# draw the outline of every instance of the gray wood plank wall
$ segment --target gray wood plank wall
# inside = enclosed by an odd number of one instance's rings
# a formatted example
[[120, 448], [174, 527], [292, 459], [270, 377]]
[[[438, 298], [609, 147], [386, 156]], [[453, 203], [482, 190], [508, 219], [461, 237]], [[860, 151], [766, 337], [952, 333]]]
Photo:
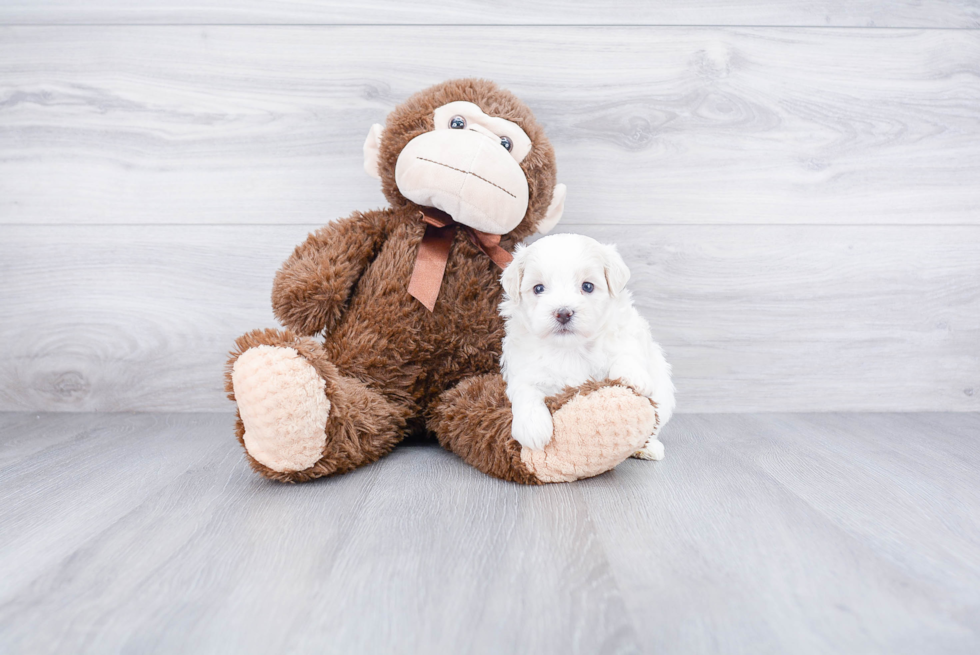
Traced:
[[414, 90], [450, 77], [476, 75], [493, 78], [526, 99], [549, 131], [570, 196], [563, 228], [621, 244], [634, 273], [633, 292], [675, 366], [680, 411], [980, 410], [980, 2], [797, 2], [603, 3], [394, 3], [202, 2], [189, 9], [179, 3], [69, 2], [6, 2], [0, 9], [0, 340], [0, 410], [230, 410], [220, 390], [223, 355], [241, 331], [275, 325], [267, 302], [274, 269], [306, 233], [328, 220], [385, 203], [375, 182], [361, 170], [361, 146], [368, 127]]
[[333, 0], [201, 0], [191, 3], [181, 0], [156, 0], [151, 3], [123, 0], [6, 0], [0, 11], [0, 23], [13, 24], [404, 24], [552, 25], [559, 24], [612, 25], [718, 25], [904, 27], [980, 27], [980, 3], [975, 0], [934, 0], [925, 3], [918, 0], [787, 0], [783, 1], [709, 0], [659, 0], [653, 3], [646, 0], [550, 0], [530, 3], [517, 0], [425, 0], [407, 3], [397, 0], [369, 0], [348, 4]]

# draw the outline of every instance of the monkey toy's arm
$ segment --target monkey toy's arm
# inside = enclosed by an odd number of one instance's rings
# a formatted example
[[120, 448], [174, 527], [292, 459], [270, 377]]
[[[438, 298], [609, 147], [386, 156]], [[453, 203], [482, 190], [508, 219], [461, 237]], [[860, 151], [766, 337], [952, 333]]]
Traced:
[[309, 235], [306, 241], [297, 247], [278, 272], [273, 283], [272, 301], [274, 313], [284, 326], [302, 335], [312, 335], [322, 331], [328, 333], [336, 326], [343, 314], [352, 289], [385, 240], [390, 219], [389, 210], [379, 210], [364, 213], [356, 212], [347, 218], [336, 221]]

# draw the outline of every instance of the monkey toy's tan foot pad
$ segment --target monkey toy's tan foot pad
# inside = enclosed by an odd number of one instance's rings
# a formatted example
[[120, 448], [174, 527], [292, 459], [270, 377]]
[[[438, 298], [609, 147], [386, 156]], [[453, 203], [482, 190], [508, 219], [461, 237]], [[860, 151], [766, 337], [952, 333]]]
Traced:
[[231, 376], [234, 395], [245, 430], [243, 438], [246, 450], [251, 457], [268, 468], [278, 472], [302, 471], [312, 466], [321, 458], [326, 441], [325, 429], [331, 406], [325, 391], [326, 383], [314, 367], [293, 348], [267, 345], [260, 345], [248, 349], [240, 355], [234, 363]]
[[638, 395], [628, 387], [607, 381], [599, 383], [590, 383], [574, 391], [569, 390], [547, 401], [553, 412], [554, 433], [551, 441], [543, 450], [521, 449], [521, 461], [531, 473], [543, 482], [565, 482], [594, 476], [610, 470], [643, 448], [658, 423], [656, 409], [649, 399]]

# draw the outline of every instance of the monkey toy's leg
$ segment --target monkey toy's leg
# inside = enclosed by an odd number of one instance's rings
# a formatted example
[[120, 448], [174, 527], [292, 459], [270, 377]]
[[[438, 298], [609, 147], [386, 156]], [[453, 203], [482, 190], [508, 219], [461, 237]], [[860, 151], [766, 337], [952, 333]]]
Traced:
[[594, 476], [609, 470], [627, 459], [641, 447], [656, 428], [658, 420], [655, 406], [650, 401], [615, 381], [590, 382], [545, 400], [553, 414], [554, 432], [551, 442], [542, 450], [525, 449], [511, 437], [511, 407], [505, 393], [507, 387], [499, 374], [490, 374], [467, 379], [443, 394], [428, 412], [427, 425], [437, 436], [441, 444], [484, 473], [503, 479], [526, 484], [569, 481]]
[[388, 453], [404, 435], [407, 409], [391, 402], [358, 380], [342, 375], [326, 357], [321, 345], [312, 339], [298, 337], [289, 331], [257, 330], [239, 338], [226, 370], [226, 390], [238, 406], [237, 435], [254, 469], [266, 477], [285, 482], [301, 482], [337, 473], [342, 473], [374, 461]]

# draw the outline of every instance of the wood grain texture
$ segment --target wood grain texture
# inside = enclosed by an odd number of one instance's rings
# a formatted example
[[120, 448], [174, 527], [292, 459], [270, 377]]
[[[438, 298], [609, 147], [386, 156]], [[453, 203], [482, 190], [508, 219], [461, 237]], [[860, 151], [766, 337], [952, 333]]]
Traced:
[[[980, 484], [975, 472], [980, 459], [980, 414], [680, 415], [663, 432], [668, 456], [660, 463], [629, 461], [604, 476], [569, 485], [527, 488], [487, 478], [436, 446], [402, 447], [376, 464], [343, 476], [292, 486], [267, 482], [250, 472], [230, 434], [230, 415], [20, 415], [0, 414], [0, 650], [11, 655], [63, 652], [220, 653], [462, 653], [825, 653], [829, 652], [974, 653], [980, 645]], [[41, 450], [17, 450], [25, 442], [46, 442]]]
[[[874, 226], [583, 226], [576, 229], [605, 242], [618, 243], [633, 273], [629, 288], [673, 364], [681, 412], [868, 410], [933, 410], [976, 411], [980, 406], [980, 227]], [[272, 278], [279, 264], [314, 226], [0, 226], [0, 304], [0, 410], [177, 411], [225, 411], [230, 406], [222, 391], [222, 367], [234, 338], [247, 330], [275, 326], [268, 304]]]
[[[399, 449], [385, 463], [377, 489], [363, 504], [364, 517], [352, 533], [322, 586], [335, 592], [323, 595], [306, 609], [307, 629], [288, 641], [287, 651], [315, 652], [322, 647], [321, 633], [335, 635], [335, 653], [389, 653], [393, 643], [404, 652], [460, 653], [470, 651], [492, 653], [620, 653], [641, 651], [636, 633], [598, 543], [589, 513], [573, 487], [554, 486], [533, 494], [518, 485], [504, 484], [469, 467], [453, 455], [436, 447]], [[364, 630], [364, 616], [379, 618], [372, 630]], [[433, 585], [433, 574], [441, 581]]]
[[347, 3], [325, 0], [310, 1], [202, 0], [191, 4], [170, 0], [141, 3], [130, 0], [102, 0], [96, 3], [79, 0], [8, 0], [0, 9], [0, 24], [193, 24], [210, 23], [233, 24], [477, 24], [485, 25], [548, 24], [754, 25], [891, 27], [980, 27], [980, 5], [974, 0], [944, 0], [926, 3], [912, 1], [862, 0], [848, 2], [797, 0], [786, 2], [745, 2], [741, 0], [710, 0], [696, 3], [674, 0], [653, 3], [640, 0], [619, 0], [615, 2], [527, 2], [474, 0], [432, 1], [406, 3], [393, 0]]
[[[613, 574], [634, 617], [640, 641], [652, 652], [809, 652], [968, 653], [977, 650], [980, 633], [980, 569], [976, 564], [979, 527], [975, 512], [980, 500], [976, 471], [980, 415], [748, 415], [682, 416], [664, 429], [668, 464], [643, 477], [624, 467], [580, 486], [586, 497]], [[957, 431], [956, 448], [930, 444], [935, 436], [944, 442]], [[971, 466], [960, 460], [964, 451], [970, 452]]]
[[0, 27], [0, 224], [316, 223], [384, 203], [376, 182], [362, 173], [361, 147], [368, 128], [413, 91], [454, 76], [492, 77], [526, 100], [545, 125], [558, 153], [560, 179], [568, 184], [567, 224], [772, 224], [978, 224], [980, 211], [980, 30], [945, 30], [550, 27], [98, 27]]

